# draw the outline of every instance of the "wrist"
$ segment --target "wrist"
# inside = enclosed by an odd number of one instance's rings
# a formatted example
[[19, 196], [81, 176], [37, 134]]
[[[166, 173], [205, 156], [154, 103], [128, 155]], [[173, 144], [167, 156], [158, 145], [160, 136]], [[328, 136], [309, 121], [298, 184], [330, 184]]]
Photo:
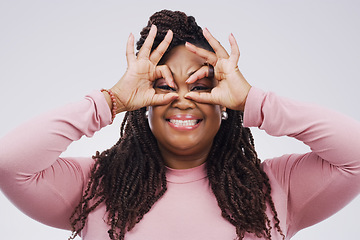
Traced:
[[103, 92], [105, 98], [108, 104], [111, 111], [112, 115], [111, 123], [109, 124], [112, 124], [115, 117], [116, 117], [117, 111], [117, 105], [115, 97], [112, 91], [107, 89], [101, 89], [101, 92]]
[[249, 93], [252, 86], [249, 84], [247, 84], [243, 87], [241, 95], [242, 97], [243, 95], [243, 99], [241, 100], [241, 104], [239, 105], [238, 110], [239, 110], [243, 112], [244, 112], [247, 99]]
[[240, 87], [237, 91], [238, 94], [236, 95], [240, 97], [240, 99], [238, 99], [238, 106], [236, 110], [240, 110], [240, 111], [244, 112], [245, 107], [247, 98], [251, 88], [253, 88], [252, 87], [240, 71], [238, 67], [237, 70], [238, 78], [237, 82], [240, 83]]
[[126, 111], [127, 111], [126, 107], [125, 106], [119, 96], [120, 96], [119, 93], [118, 89], [116, 87], [112, 87], [110, 90], [112, 91], [114, 96], [117, 107], [116, 112], [116, 114]]
[[108, 105], [110, 109], [111, 111], [112, 109], [112, 101], [110, 96], [108, 92], [104, 91], [100, 91], [103, 93], [104, 97], [105, 98]]

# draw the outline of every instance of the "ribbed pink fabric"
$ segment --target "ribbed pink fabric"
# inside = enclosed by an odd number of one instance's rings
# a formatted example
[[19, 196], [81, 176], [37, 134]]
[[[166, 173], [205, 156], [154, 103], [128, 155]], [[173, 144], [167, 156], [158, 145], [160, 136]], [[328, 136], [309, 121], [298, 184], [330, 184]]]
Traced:
[[[262, 166], [269, 177], [272, 188], [272, 195], [279, 217], [282, 229], [289, 240], [300, 229], [314, 224], [332, 215], [360, 193], [360, 126], [359, 122], [337, 113], [317, 106], [295, 102], [253, 87], [248, 96], [244, 116], [244, 126], [258, 127], [273, 136], [291, 136], [310, 146], [312, 152], [305, 154], [290, 154], [264, 161]], [[66, 229], [70, 229], [68, 219], [81, 197], [93, 162], [91, 158], [59, 158], [60, 154], [65, 151], [68, 145], [85, 135], [90, 137], [111, 122], [111, 114], [108, 106], [100, 91], [95, 91], [81, 101], [50, 112], [24, 124], [0, 139], [0, 188], [16, 206], [31, 217], [50, 226]], [[221, 217], [221, 212], [211, 191], [203, 165], [192, 169], [181, 170], [167, 169], [168, 191], [153, 207], [126, 237], [127, 240], [210, 239], [234, 239], [236, 236], [234, 227]], [[85, 228], [82, 233], [83, 240], [108, 240], [105, 206], [101, 205], [90, 214]], [[272, 229], [272, 239], [282, 239], [276, 231]], [[245, 239], [258, 239], [249, 234]], [[271, 211], [267, 215], [272, 219]]]

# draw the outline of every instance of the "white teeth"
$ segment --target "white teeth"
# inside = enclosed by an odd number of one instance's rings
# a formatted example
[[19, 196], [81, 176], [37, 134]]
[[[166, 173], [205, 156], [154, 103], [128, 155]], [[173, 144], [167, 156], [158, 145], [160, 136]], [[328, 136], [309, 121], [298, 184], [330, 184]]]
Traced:
[[193, 126], [197, 124], [198, 122], [198, 120], [179, 120], [171, 119], [168, 121], [175, 125], [182, 126]]

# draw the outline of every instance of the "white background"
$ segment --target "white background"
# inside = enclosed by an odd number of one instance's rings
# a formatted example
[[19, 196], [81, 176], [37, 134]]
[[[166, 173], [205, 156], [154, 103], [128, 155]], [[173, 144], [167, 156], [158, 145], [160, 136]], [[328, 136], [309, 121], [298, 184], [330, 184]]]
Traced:
[[[137, 1], [52, 0], [52, 1], [0, 0], [0, 109], [1, 113], [0, 136], [30, 118], [55, 107], [80, 99], [87, 93], [94, 89], [109, 88], [119, 79], [126, 69], [125, 52], [125, 44], [130, 31], [138, 39], [140, 30], [146, 25], [149, 16], [156, 11], [163, 9], [181, 10], [195, 17], [200, 25], [209, 29], [228, 50], [230, 48], [227, 39], [230, 33], [234, 34], [239, 44], [241, 52], [239, 66], [244, 75], [251, 84], [267, 91], [274, 91], [280, 95], [325, 106], [331, 108], [360, 120], [359, 102], [360, 28], [360, 2], [345, 0], [340, 1], [328, 0], [287, 1], [283, 0], [213, 1]], [[56, 240], [66, 240], [70, 233], [45, 226], [30, 219], [15, 208], [0, 192], [0, 239], [15, 240], [19, 239]], [[359, 230], [360, 196], [336, 215], [317, 225], [299, 232], [293, 239], [324, 239], [328, 240], [349, 239], [359, 239]], [[112, 146], [118, 138], [121, 117], [117, 117], [115, 123], [99, 132], [91, 139], [83, 139], [70, 146], [65, 155], [78, 156], [92, 156], [96, 150], [103, 150]], [[307, 147], [290, 138], [274, 138], [254, 129], [257, 150], [261, 159], [277, 156], [287, 153], [308, 151]]]

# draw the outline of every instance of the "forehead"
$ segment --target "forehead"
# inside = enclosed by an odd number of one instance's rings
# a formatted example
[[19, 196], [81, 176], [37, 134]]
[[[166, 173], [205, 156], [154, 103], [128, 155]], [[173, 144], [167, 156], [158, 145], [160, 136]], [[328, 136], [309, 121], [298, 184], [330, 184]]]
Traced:
[[202, 58], [195, 54], [187, 50], [185, 46], [181, 45], [174, 48], [166, 55], [164, 60], [164, 64], [168, 65], [171, 68], [177, 68], [190, 67], [194, 65], [196, 65], [194, 67], [203, 65], [206, 61]]

